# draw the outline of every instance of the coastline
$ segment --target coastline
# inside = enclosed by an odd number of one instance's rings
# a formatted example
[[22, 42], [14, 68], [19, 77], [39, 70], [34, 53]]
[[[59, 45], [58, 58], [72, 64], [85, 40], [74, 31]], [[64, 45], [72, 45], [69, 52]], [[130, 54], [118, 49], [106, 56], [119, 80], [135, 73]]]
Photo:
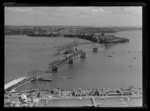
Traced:
[[[129, 42], [129, 39], [120, 37], [116, 37], [112, 35], [106, 35], [105, 37], [104, 33], [115, 33], [120, 31], [131, 30], [137, 30], [142, 28], [124, 27], [125, 28], [113, 27], [104, 28], [96, 27], [63, 27], [55, 26], [56, 30], [54, 31], [51, 29], [49, 29], [50, 27], [53, 28], [53, 26], [45, 27], [44, 26], [38, 27], [26, 26], [28, 27], [19, 26], [15, 27], [11, 26], [5, 26], [5, 35], [16, 35], [18, 34], [27, 35], [31, 37], [63, 37], [74, 38], [78, 38], [88, 40], [94, 42], [106, 44], [114, 43], [114, 44], [118, 43]], [[15, 32], [17, 31], [18, 33]], [[102, 35], [99, 35], [100, 34]]]
[[[56, 107], [61, 107], [63, 106], [68, 107], [68, 105], [73, 107], [76, 106], [78, 107], [83, 106], [89, 106], [100, 107], [105, 105], [107, 107], [118, 107], [123, 104], [123, 105], [130, 104], [128, 105], [132, 105], [135, 107], [142, 106], [142, 94], [140, 89], [133, 88], [133, 86], [131, 86], [127, 89], [122, 89], [122, 91], [124, 90], [125, 92], [117, 92], [120, 90], [116, 90], [110, 89], [108, 90], [106, 89], [101, 92], [106, 92], [102, 94], [100, 91], [98, 95], [103, 94], [100, 96], [95, 95], [98, 90], [98, 89], [87, 90], [85, 91], [85, 89], [71, 90], [67, 90], [56, 88], [50, 91], [51, 90], [40, 90], [36, 89], [18, 92], [14, 91], [10, 92], [5, 94], [5, 106], [11, 107], [11, 106], [15, 107], [17, 106], [21, 107], [25, 105], [27, 107], [31, 105], [37, 107], [42, 106], [53, 107], [58, 106]], [[78, 96], [75, 96], [72, 92], [77, 93], [79, 90]], [[137, 100], [139, 101], [138, 104], [141, 104], [136, 106], [137, 102], [133, 100]], [[84, 90], [86, 93], [86, 96], [82, 96], [85, 95]], [[115, 94], [114, 96], [109, 94]], [[6, 105], [9, 104], [11, 105]], [[109, 104], [111, 105], [106, 105]]]
[[[55, 99], [69, 99], [69, 98], [55, 98]], [[111, 99], [111, 98], [114, 99], [114, 97], [108, 97], [108, 99]], [[90, 98], [89, 96], [88, 98]], [[72, 99], [74, 99], [73, 97]], [[79, 99], [80, 99], [80, 96]], [[100, 98], [101, 99], [101, 97]], [[83, 98], [84, 98], [84, 97]], [[97, 97], [96, 98], [97, 98]], [[103, 97], [102, 97], [103, 98]], [[71, 98], [70, 98], [71, 99]]]

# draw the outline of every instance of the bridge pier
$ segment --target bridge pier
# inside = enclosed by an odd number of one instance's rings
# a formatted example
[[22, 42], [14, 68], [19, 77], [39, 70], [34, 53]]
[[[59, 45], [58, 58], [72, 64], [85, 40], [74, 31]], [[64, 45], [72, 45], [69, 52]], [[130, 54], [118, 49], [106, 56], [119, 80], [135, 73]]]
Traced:
[[98, 51], [98, 47], [94, 47], [93, 50], [93, 52], [97, 52]]
[[57, 67], [53, 67], [52, 70], [53, 71], [57, 71], [59, 69]]
[[85, 52], [81, 54], [80, 57], [81, 58], [85, 58], [86, 57], [86, 53]]
[[73, 59], [71, 59], [71, 61], [70, 59], [68, 63], [71, 64], [73, 63]]

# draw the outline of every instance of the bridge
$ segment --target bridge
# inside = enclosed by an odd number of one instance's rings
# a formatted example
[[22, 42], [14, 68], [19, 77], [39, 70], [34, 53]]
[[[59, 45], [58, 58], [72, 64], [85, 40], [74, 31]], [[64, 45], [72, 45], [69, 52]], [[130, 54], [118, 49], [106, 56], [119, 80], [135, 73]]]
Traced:
[[[73, 42], [66, 44], [62, 46], [56, 47], [58, 48], [57, 50], [58, 52], [63, 51], [68, 52], [64, 55], [66, 55], [66, 57], [62, 59], [59, 59], [50, 63], [49, 64], [49, 68], [48, 72], [51, 71], [57, 71], [58, 67], [59, 67], [64, 64], [67, 63], [71, 63], [69, 64], [73, 63], [73, 60], [80, 56], [81, 58], [85, 58], [85, 52], [81, 51], [83, 50], [79, 50], [75, 47], [78, 46], [78, 42], [77, 41], [73, 41]], [[19, 87], [35, 79], [38, 79], [42, 74], [43, 73], [48, 71], [37, 70], [33, 70], [29, 72], [28, 73], [27, 75], [14, 80], [6, 84], [5, 83], [5, 87], [4, 90], [7, 91], [18, 88]]]
[[75, 41], [75, 40], [67, 44], [63, 44], [65, 45], [54, 47], [57, 48], [57, 51], [67, 50], [74, 47], [78, 46], [78, 41]]
[[[61, 59], [54, 61], [50, 63], [49, 64], [49, 70], [56, 71], [57, 71], [58, 67], [59, 67], [66, 63], [71, 63], [69, 64], [73, 63], [73, 60], [80, 56], [80, 58], [85, 58], [85, 52], [82, 51], [82, 50], [78, 50], [73, 53], [71, 54], [68, 55], [70, 56], [66, 55], [66, 58]], [[68, 57], [67, 58], [67, 56], [68, 56]]]
[[29, 74], [26, 75], [13, 80], [14, 81], [11, 81], [7, 83], [4, 85], [4, 89], [6, 92], [12, 90], [13, 88], [13, 90], [18, 88], [28, 83], [33, 80], [37, 79], [43, 72], [42, 70], [33, 70], [27, 73]]

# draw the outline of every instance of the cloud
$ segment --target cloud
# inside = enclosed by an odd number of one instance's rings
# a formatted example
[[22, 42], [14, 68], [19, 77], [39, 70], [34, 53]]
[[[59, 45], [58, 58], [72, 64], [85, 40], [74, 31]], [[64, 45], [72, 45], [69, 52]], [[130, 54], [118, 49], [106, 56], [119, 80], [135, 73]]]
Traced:
[[99, 7], [59, 7], [58, 9], [57, 7], [57, 11], [53, 14], [57, 16], [67, 16], [71, 17], [86, 18], [93, 18], [97, 16], [98, 14], [107, 13], [105, 10]]
[[122, 17], [126, 17], [130, 15], [126, 14], [114, 14], [114, 16]]
[[123, 9], [125, 10], [123, 11], [130, 12], [136, 14], [142, 14], [142, 7], [127, 7]]
[[8, 7], [7, 10], [11, 11], [24, 12], [32, 11], [32, 8], [24, 8], [14, 7], [16, 8], [12, 7]]
[[58, 12], [69, 13], [75, 13], [73, 14], [79, 13], [77, 14], [82, 13], [82, 14], [85, 13], [98, 13], [99, 12], [104, 13], [105, 12], [104, 9], [103, 9], [99, 7], [59, 7], [58, 10]]
[[93, 18], [93, 16], [84, 15], [80, 15], [77, 17], [82, 18]]
[[78, 10], [86, 13], [89, 12], [105, 12], [102, 8], [98, 7], [77, 7]]
[[22, 12], [31, 13], [35, 13], [40, 14], [44, 13], [44, 12], [37, 10], [32, 9], [34, 8], [26, 7], [7, 7], [6, 9], [9, 11], [18, 12]]
[[103, 12], [105, 11], [101, 8], [96, 8], [92, 9], [92, 12]]

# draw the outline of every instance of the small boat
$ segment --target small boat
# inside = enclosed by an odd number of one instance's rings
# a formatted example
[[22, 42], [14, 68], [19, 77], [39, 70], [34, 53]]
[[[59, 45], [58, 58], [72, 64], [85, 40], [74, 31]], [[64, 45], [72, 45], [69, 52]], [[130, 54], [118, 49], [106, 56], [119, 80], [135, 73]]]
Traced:
[[47, 81], [51, 82], [53, 80], [50, 78], [51, 79], [47, 78], [38, 78], [38, 81]]
[[128, 66], [131, 67], [132, 67], [132, 65]]
[[113, 57], [110, 55], [108, 55], [108, 57]]
[[60, 78], [69, 79], [73, 77], [61, 76], [55, 76]]
[[71, 77], [65, 77], [68, 79], [73, 78]]
[[136, 59], [136, 57], [133, 57], [133, 59]]

